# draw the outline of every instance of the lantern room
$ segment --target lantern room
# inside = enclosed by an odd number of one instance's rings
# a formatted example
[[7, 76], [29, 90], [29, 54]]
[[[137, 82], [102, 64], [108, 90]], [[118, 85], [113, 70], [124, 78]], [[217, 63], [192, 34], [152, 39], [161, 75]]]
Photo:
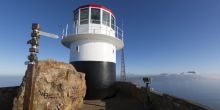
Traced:
[[112, 11], [109, 9], [103, 6], [94, 4], [91, 4], [87, 5], [81, 6], [74, 11], [74, 30], [75, 34], [86, 34], [90, 33], [99, 34], [103, 34], [114, 37], [118, 35], [115, 34], [118, 34], [118, 29], [116, 25], [116, 19]]

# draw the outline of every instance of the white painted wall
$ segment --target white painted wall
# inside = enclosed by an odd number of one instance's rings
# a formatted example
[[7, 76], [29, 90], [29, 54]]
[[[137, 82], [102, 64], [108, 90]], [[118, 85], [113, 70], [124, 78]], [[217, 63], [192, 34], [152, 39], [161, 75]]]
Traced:
[[[70, 62], [75, 61], [100, 61], [111, 62], [116, 63], [116, 47], [114, 45], [107, 43], [103, 42], [91, 41], [86, 40], [88, 41], [83, 40], [85, 41], [80, 40], [82, 41], [75, 42], [71, 44], [70, 53]], [[78, 47], [79, 50], [77, 50], [77, 45]]]

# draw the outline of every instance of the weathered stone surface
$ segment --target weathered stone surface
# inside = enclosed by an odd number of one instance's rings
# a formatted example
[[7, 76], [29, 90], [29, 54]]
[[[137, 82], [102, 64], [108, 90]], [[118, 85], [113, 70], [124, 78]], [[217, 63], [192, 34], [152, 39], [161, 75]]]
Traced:
[[[86, 93], [86, 91], [85, 74], [76, 71], [74, 67], [70, 64], [67, 64], [49, 60], [51, 61], [42, 61], [38, 62], [38, 65], [36, 74], [33, 78], [36, 80], [35, 85], [33, 101], [33, 110], [74, 110], [80, 107], [83, 103], [83, 99]], [[22, 85], [20, 88], [18, 95], [14, 100], [13, 106], [13, 110], [23, 110], [23, 100], [25, 89], [25, 83], [29, 83], [24, 81], [23, 79]]]

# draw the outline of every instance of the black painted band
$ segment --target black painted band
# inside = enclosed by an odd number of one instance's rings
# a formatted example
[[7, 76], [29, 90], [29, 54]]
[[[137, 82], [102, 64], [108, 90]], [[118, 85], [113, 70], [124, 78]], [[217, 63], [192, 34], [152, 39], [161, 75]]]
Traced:
[[112, 62], [96, 61], [76, 61], [74, 62], [70, 62], [76, 69], [77, 71], [82, 72], [86, 74], [86, 83], [87, 87], [86, 98], [89, 99], [94, 99], [103, 98], [107, 97], [108, 93], [108, 87], [116, 81], [116, 64]]

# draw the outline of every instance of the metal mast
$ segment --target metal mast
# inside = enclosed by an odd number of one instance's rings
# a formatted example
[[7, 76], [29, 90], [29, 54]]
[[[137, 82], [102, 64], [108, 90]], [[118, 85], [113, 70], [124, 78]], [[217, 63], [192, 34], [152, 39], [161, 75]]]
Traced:
[[[126, 81], [126, 76], [125, 63], [124, 52], [124, 48], [122, 48], [121, 53], [121, 73], [120, 80], [122, 81]], [[124, 32], [122, 31], [122, 39], [124, 43]], [[123, 20], [122, 18], [122, 29], [123, 30], [124, 29], [123, 26], [124, 28], [123, 24], [124, 26]]]
[[121, 80], [120, 78], [121, 81], [126, 81], [126, 75], [125, 64], [124, 51], [124, 47], [121, 51], [121, 78], [120, 76]]

